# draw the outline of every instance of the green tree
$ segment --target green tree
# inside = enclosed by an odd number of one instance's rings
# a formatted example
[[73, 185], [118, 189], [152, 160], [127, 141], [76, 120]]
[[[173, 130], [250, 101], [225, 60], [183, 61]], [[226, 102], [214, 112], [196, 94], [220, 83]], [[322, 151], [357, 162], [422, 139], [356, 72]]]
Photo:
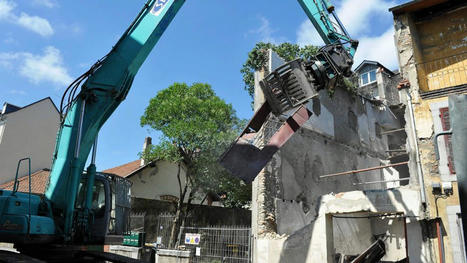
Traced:
[[279, 55], [283, 59], [286, 61], [290, 61], [298, 58], [302, 58], [308, 60], [312, 58], [318, 51], [318, 47], [310, 45], [302, 47], [296, 44], [284, 43], [277, 45], [270, 43], [259, 42], [255, 46], [249, 53], [247, 60], [243, 65], [241, 71], [245, 85], [245, 90], [247, 90], [250, 96], [254, 99], [254, 72], [265, 68], [268, 58], [267, 50], [271, 49]]
[[[176, 209], [176, 213], [171, 232], [169, 247], [175, 246], [180, 228], [186, 217], [193, 199], [203, 193], [225, 191], [232, 197], [245, 198], [241, 200], [236, 200], [232, 205], [241, 205], [247, 202], [251, 195], [247, 197], [250, 187], [231, 177], [217, 163], [218, 157], [237, 135], [243, 122], [238, 119], [231, 105], [219, 98], [208, 84], [196, 83], [190, 86], [184, 83], [175, 83], [169, 87], [157, 93], [155, 97], [151, 99], [140, 121], [141, 126], [148, 126], [162, 133], [159, 144], [152, 147], [142, 154], [145, 160], [164, 159], [178, 164], [177, 178], [179, 183], [179, 197]], [[180, 172], [185, 167], [185, 177], [184, 182]], [[186, 203], [182, 202], [188, 198]]]

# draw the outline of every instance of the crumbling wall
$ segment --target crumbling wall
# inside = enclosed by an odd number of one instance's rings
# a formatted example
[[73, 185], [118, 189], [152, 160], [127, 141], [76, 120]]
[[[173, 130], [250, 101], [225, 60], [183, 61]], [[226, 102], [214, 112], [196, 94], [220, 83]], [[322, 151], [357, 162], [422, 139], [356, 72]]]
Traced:
[[[332, 97], [325, 91], [321, 91], [319, 97], [310, 101], [307, 107], [314, 112], [309, 121], [286, 143], [254, 181], [253, 188], [253, 232], [255, 236], [255, 261], [260, 262], [326, 262], [317, 260], [332, 257], [334, 251], [329, 252], [323, 244], [333, 235], [321, 229], [326, 223], [327, 214], [319, 214], [322, 204], [322, 197], [327, 194], [360, 190], [385, 189], [399, 185], [386, 183], [362, 184], [371, 181], [382, 181], [400, 178], [398, 172], [395, 168], [380, 169], [358, 174], [321, 178], [322, 175], [383, 165], [388, 163], [388, 144], [386, 135], [378, 134], [378, 126], [387, 130], [399, 128], [400, 123], [393, 115], [387, 106], [374, 104], [367, 100], [338, 88]], [[295, 254], [300, 256], [284, 259]], [[313, 244], [314, 248], [309, 250], [309, 244]], [[299, 246], [296, 242], [303, 242]], [[309, 261], [313, 257], [316, 261]]]
[[[317, 215], [309, 224], [289, 235], [278, 235], [274, 237], [257, 237], [255, 241], [256, 247], [254, 262], [283, 263], [328, 262], [334, 262], [335, 252], [344, 252], [355, 253], [375, 240], [369, 235], [378, 234], [384, 234], [386, 247], [390, 250], [383, 260], [394, 261], [403, 259], [408, 255], [411, 262], [434, 262], [425, 248], [421, 246], [423, 237], [421, 225], [416, 220], [422, 213], [418, 191], [406, 188], [399, 188], [390, 190], [356, 191], [336, 194], [332, 193], [322, 196], [320, 200]], [[337, 227], [334, 223], [336, 217], [349, 216], [371, 215], [369, 222], [347, 223], [347, 238], [354, 236], [351, 242], [347, 239], [339, 239], [339, 232], [333, 230]], [[397, 212], [408, 217], [405, 219], [399, 216], [378, 216], [388, 212]], [[408, 246], [410, 250], [406, 251], [406, 238], [403, 219], [407, 221], [407, 243], [418, 242]], [[348, 231], [350, 227], [355, 227], [352, 231]], [[358, 240], [354, 235], [359, 235]], [[348, 219], [352, 220], [363, 220], [361, 219]]]
[[380, 88], [384, 94], [384, 98], [387, 104], [390, 105], [397, 105], [401, 103], [401, 101], [397, 87], [398, 83], [402, 80], [400, 74], [396, 74], [392, 76], [384, 72], [381, 72], [380, 75], [382, 79], [382, 84]]

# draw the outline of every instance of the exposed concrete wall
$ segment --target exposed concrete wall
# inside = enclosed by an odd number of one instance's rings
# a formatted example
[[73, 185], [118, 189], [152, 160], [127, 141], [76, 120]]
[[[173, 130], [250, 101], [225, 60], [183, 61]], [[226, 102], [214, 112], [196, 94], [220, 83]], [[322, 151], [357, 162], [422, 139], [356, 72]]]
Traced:
[[[259, 174], [254, 183], [253, 208], [253, 231], [255, 235], [255, 261], [260, 262], [324, 262], [333, 257], [335, 247], [334, 238], [331, 242], [333, 223], [327, 221], [328, 213], [320, 214], [323, 202], [323, 196], [327, 194], [359, 190], [384, 189], [399, 186], [385, 183], [362, 185], [355, 184], [370, 181], [381, 181], [400, 178], [396, 169], [383, 169], [355, 175], [347, 175], [323, 179], [319, 178], [320, 175], [381, 165], [386, 163], [388, 145], [386, 135], [380, 136], [376, 134], [375, 123], [389, 129], [399, 128], [398, 123], [387, 108], [376, 106], [366, 101], [338, 89], [331, 99], [325, 91], [308, 105], [314, 114], [309, 122], [287, 142], [264, 170]], [[419, 206], [418, 188], [401, 198], [408, 202], [412, 200]], [[397, 245], [404, 241], [400, 238], [401, 231], [400, 227], [387, 229], [393, 235], [397, 235]], [[392, 212], [405, 211], [402, 204], [399, 208], [388, 204], [386, 208], [378, 211]], [[356, 251], [370, 244], [370, 239], [368, 238], [358, 246], [351, 247]], [[368, 227], [354, 228], [368, 235], [363, 229], [371, 229], [369, 221]], [[366, 211], [366, 207], [354, 208], [353, 212]], [[386, 200], [384, 191], [376, 200]], [[401, 252], [393, 252], [397, 255], [387, 256], [397, 258]], [[413, 214], [421, 215], [419, 207]], [[396, 247], [395, 243], [388, 243], [389, 247]], [[333, 246], [326, 247], [326, 241]]]
[[[46, 99], [39, 102], [14, 112], [8, 114], [2, 117], [0, 124], [3, 124], [3, 134], [0, 134], [0, 184], [14, 180], [18, 161], [23, 158], [27, 157], [31, 158], [31, 173], [46, 168], [50, 168], [52, 163], [52, 157], [56, 141], [56, 138], [60, 120], [58, 112], [50, 99]], [[28, 175], [27, 163], [23, 162], [18, 175], [20, 177]]]
[[[378, 215], [378, 213], [399, 212], [407, 216], [407, 225], [410, 262], [434, 262], [422, 241], [423, 235], [419, 222], [415, 219], [423, 214], [418, 192], [419, 191], [407, 188], [400, 188], [391, 190], [360, 191], [323, 195], [320, 200], [317, 215], [309, 224], [289, 235], [266, 235], [258, 236], [255, 243], [258, 250], [255, 254], [254, 262], [302, 262], [333, 262], [334, 252], [360, 253], [365, 247], [373, 242], [372, 235], [383, 234], [387, 235], [385, 242], [387, 249], [387, 254], [383, 260], [393, 261], [400, 260], [406, 257], [406, 252], [404, 226], [404, 219], [400, 217], [377, 217], [369, 219], [345, 219], [348, 221], [336, 217], [345, 216]], [[335, 229], [339, 227], [345, 227], [341, 230], [346, 231], [345, 236]]]
[[[401, 128], [405, 122], [396, 118], [386, 105], [376, 105], [365, 99], [337, 88], [332, 98], [324, 90], [306, 106], [314, 113], [309, 121], [287, 142], [260, 173], [253, 183], [252, 225], [254, 237], [254, 262], [332, 262], [337, 248], [343, 248], [344, 239], [335, 236], [333, 229], [337, 227], [333, 222], [333, 214], [369, 211], [376, 213], [399, 212], [410, 217], [407, 221], [407, 230], [413, 234], [407, 242], [418, 242], [408, 248], [411, 262], [433, 262], [431, 254], [430, 243], [423, 238], [422, 224], [420, 220], [425, 217], [421, 206], [419, 190], [414, 177], [406, 188], [400, 188], [399, 183], [385, 183], [363, 184], [361, 183], [399, 179], [398, 169], [391, 168], [375, 170], [362, 173], [325, 178], [319, 178], [322, 175], [389, 164], [388, 145], [388, 135], [381, 134], [381, 131]], [[353, 253], [372, 243], [369, 234], [383, 234], [376, 231], [385, 225], [384, 233], [392, 237], [386, 240], [389, 250], [386, 260], [398, 260], [405, 257], [405, 232], [400, 224], [395, 224], [393, 220], [375, 220], [367, 222], [353, 223], [345, 222], [345, 228], [353, 230], [354, 235], [359, 235], [362, 239], [346, 252]], [[350, 201], [340, 197], [357, 190], [361, 198], [349, 197]], [[328, 199], [330, 196], [339, 197], [334, 200]]]
[[378, 82], [378, 88], [380, 92], [380, 94], [384, 94], [384, 98], [383, 98], [387, 103], [389, 105], [397, 105], [401, 103], [401, 101], [397, 87], [398, 83], [401, 81], [401, 77], [399, 73], [393, 76], [391, 76], [382, 71], [381, 71], [377, 73], [377, 78], [381, 78], [381, 82]]

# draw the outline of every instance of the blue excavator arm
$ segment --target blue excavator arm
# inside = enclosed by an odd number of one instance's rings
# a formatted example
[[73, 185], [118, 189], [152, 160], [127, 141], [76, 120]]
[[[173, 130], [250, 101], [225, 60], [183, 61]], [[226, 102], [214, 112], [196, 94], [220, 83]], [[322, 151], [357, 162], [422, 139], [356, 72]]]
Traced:
[[[61, 110], [62, 116], [62, 123], [58, 133], [49, 182], [45, 195], [47, 199], [51, 201], [53, 214], [56, 219], [58, 229], [62, 231], [65, 240], [69, 240], [71, 236], [76, 197], [83, 170], [93, 144], [101, 127], [118, 106], [125, 98], [140, 67], [147, 57], [183, 4], [186, 0], [149, 0], [134, 21], [112, 49], [103, 59], [99, 61], [87, 72], [70, 85], [62, 100]], [[87, 189], [93, 189], [95, 167], [92, 163], [88, 170]], [[88, 210], [91, 202], [91, 190], [88, 190], [86, 203]], [[82, 88], [76, 96], [77, 88]]]
[[335, 12], [335, 7], [327, 0], [298, 0], [298, 1], [321, 37], [326, 45], [339, 43], [345, 45], [346, 52], [353, 58], [359, 43], [351, 38]]

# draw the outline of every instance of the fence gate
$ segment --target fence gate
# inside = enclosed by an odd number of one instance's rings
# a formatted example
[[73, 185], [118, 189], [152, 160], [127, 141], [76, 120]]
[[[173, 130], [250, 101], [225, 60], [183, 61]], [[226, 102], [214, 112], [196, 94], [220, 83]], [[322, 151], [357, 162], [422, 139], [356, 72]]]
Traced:
[[251, 262], [251, 227], [246, 227], [218, 226], [220, 227], [182, 227], [180, 245], [184, 245], [193, 251], [194, 257], [192, 262], [197, 263], [247, 263]]
[[163, 248], [167, 248], [170, 239], [171, 229], [173, 224], [174, 216], [173, 214], [162, 214], [157, 217], [157, 227], [156, 231], [157, 243]]

